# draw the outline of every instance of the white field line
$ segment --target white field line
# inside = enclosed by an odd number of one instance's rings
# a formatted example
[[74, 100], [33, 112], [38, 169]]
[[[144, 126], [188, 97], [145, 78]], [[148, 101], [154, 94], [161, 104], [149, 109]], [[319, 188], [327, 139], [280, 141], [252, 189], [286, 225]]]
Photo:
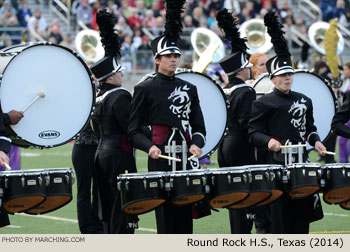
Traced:
[[[19, 213], [15, 215], [17, 215], [30, 217], [46, 219], [61, 221], [77, 224], [79, 220], [66, 218], [51, 216], [47, 215], [30, 215], [23, 213]], [[157, 231], [155, 229], [147, 228], [143, 228], [139, 227], [138, 230], [152, 232], [156, 233]]]
[[21, 226], [9, 225], [5, 227], [12, 228], [23, 228]]

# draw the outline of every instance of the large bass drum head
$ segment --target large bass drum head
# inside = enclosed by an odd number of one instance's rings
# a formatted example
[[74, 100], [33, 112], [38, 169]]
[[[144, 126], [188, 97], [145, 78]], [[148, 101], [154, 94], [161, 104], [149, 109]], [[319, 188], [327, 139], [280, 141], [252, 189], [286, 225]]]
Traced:
[[202, 150], [203, 152], [201, 158], [211, 154], [216, 150], [222, 139], [226, 130], [227, 118], [227, 104], [225, 96], [220, 86], [212, 79], [208, 76], [200, 73], [194, 72], [187, 70], [178, 70], [175, 76], [189, 82], [197, 87], [200, 102], [200, 106], [202, 111], [205, 123], [206, 131], [206, 143]]
[[83, 61], [74, 53], [70, 49], [56, 45], [45, 43], [40, 43], [25, 48], [11, 59], [4, 71], [1, 83], [0, 94], [1, 105], [4, 113], [8, 113], [11, 109], [22, 111], [30, 104], [40, 91], [45, 92], [45, 97], [37, 100], [24, 112], [24, 116], [20, 122], [16, 125], [11, 125], [11, 128], [15, 135], [24, 140], [29, 146], [42, 147], [51, 147], [61, 145], [69, 141], [77, 134], [78, 134], [87, 122], [89, 118], [94, 100], [94, 93], [93, 80], [89, 70]]

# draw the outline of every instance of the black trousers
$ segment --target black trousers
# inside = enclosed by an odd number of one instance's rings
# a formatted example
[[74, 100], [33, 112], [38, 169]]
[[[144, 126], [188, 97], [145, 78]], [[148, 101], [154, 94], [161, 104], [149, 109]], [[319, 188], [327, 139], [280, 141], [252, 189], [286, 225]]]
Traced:
[[102, 218], [104, 225], [104, 232], [112, 234], [130, 234], [134, 233], [134, 224], [137, 223], [137, 216], [129, 216], [122, 211], [121, 200], [121, 195], [117, 188], [117, 177], [120, 173], [124, 173], [127, 169], [129, 173], [136, 172], [136, 167], [135, 160], [131, 152], [125, 152], [114, 150], [97, 149], [95, 159], [96, 170], [102, 214]]
[[97, 146], [96, 145], [74, 144], [72, 152], [72, 160], [74, 168], [76, 173], [77, 185], [77, 210], [79, 229], [82, 234], [98, 234], [103, 233], [103, 228], [102, 221], [98, 217], [98, 190], [95, 177], [94, 166], [94, 159]]
[[[170, 202], [166, 202], [161, 206], [155, 209], [157, 228], [157, 234], [192, 234], [193, 232], [192, 205], [188, 206], [175, 206]], [[157, 160], [149, 157], [148, 162], [148, 167], [149, 171], [170, 171], [171, 167], [168, 165], [168, 161], [159, 159]]]
[[[218, 163], [220, 167], [224, 167], [239, 166], [244, 165], [255, 164], [254, 149], [248, 142], [248, 141], [241, 137], [242, 136], [227, 135], [224, 139], [219, 148], [218, 153]], [[250, 208], [245, 209], [229, 209], [229, 216], [231, 232], [233, 234], [250, 234], [252, 230], [254, 209]]]
[[304, 199], [291, 199], [285, 192], [281, 197], [274, 202], [270, 204], [271, 214], [271, 232], [275, 234], [309, 234], [309, 229], [310, 219], [312, 215], [313, 209], [314, 197], [308, 197]]

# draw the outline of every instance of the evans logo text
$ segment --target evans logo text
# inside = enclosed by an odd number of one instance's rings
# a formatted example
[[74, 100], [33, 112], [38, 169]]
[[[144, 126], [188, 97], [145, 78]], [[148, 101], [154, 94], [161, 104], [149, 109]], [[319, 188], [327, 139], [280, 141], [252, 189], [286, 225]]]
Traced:
[[43, 139], [51, 139], [58, 138], [60, 135], [60, 133], [56, 131], [50, 130], [46, 130], [48, 131], [44, 131], [40, 133], [39, 132], [39, 137]]

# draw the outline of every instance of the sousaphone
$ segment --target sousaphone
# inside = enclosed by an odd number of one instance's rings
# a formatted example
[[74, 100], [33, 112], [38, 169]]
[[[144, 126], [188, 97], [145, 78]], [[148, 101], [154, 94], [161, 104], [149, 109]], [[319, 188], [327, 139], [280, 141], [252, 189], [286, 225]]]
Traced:
[[246, 44], [248, 48], [247, 52], [252, 55], [252, 54], [257, 53], [267, 53], [272, 47], [271, 39], [269, 35], [262, 19], [252, 19], [245, 22], [241, 25], [239, 30], [242, 38], [246, 37], [248, 39], [247, 40]]
[[83, 30], [78, 33], [75, 39], [75, 43], [77, 50], [79, 54], [85, 61], [89, 61], [94, 63], [103, 58], [104, 56], [104, 49], [100, 40], [100, 35], [97, 31], [88, 29], [89, 30]]
[[[309, 28], [308, 31], [308, 36], [311, 43], [314, 48], [320, 53], [324, 55], [326, 54], [325, 49], [324, 39], [325, 37], [325, 33], [328, 29], [330, 25], [329, 23], [320, 21], [320, 22], [313, 23]], [[337, 46], [337, 55], [341, 54], [344, 49], [344, 39], [342, 35], [338, 29], [337, 33], [339, 37], [339, 40]]]

